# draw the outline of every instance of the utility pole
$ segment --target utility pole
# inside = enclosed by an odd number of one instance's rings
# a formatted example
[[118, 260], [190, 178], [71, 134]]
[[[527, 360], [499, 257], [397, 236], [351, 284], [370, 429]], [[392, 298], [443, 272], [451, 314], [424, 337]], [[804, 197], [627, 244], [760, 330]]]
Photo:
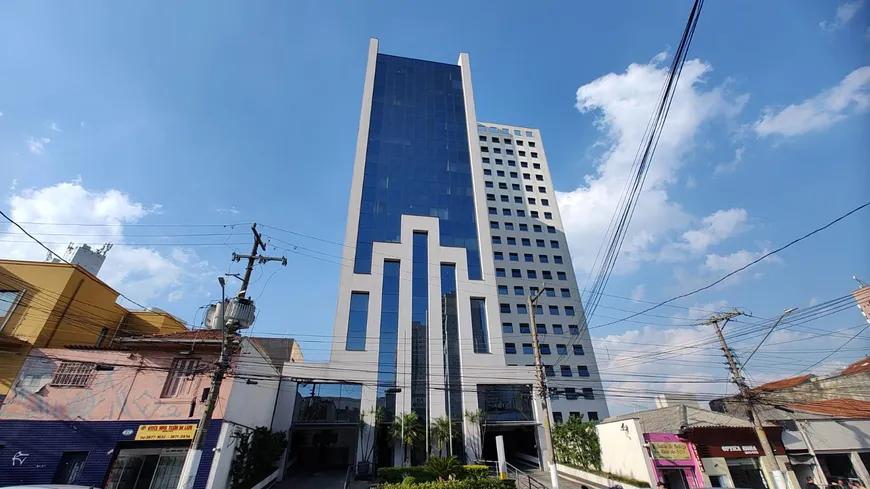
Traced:
[[530, 317], [530, 324], [535, 362], [536, 377], [541, 400], [541, 406], [544, 430], [545, 446], [548, 453], [548, 458], [547, 463], [550, 475], [552, 489], [559, 489], [559, 482], [554, 451], [550, 421], [549, 402], [549, 395], [545, 378], [544, 366], [542, 362], [536, 325], [535, 314], [535, 310], [537, 302], [541, 295], [546, 289], [545, 283], [535, 296], [528, 296], [528, 305]]
[[744, 313], [734, 311], [712, 317], [701, 325], [712, 325], [716, 333], [728, 363], [733, 380], [745, 402], [747, 407], [747, 414], [752, 422], [766, 459], [768, 463], [769, 471], [768, 477], [770, 481], [769, 487], [773, 489], [787, 489], [786, 480], [772, 447], [763, 429], [762, 423], [755, 402], [754, 394], [747, 385], [727, 344], [718, 322], [724, 322], [723, 326], [733, 318]]
[[180, 475], [178, 489], [192, 489], [198, 471], [207, 433], [225, 375], [230, 366], [231, 350], [238, 330], [249, 327], [254, 319], [255, 308], [253, 300], [245, 298], [254, 264], [258, 261], [262, 264], [272, 261], [281, 261], [283, 267], [287, 265], [286, 257], [275, 258], [257, 255], [258, 247], [265, 251], [266, 247], [254, 223], [251, 228], [254, 235], [254, 245], [250, 255], [232, 255], [233, 261], [239, 262], [243, 258], [248, 260], [239, 293], [231, 301], [226, 299], [225, 281], [223, 277], [218, 278], [221, 288], [221, 303], [216, 307], [218, 326], [222, 331], [221, 352], [213, 375], [208, 397]]

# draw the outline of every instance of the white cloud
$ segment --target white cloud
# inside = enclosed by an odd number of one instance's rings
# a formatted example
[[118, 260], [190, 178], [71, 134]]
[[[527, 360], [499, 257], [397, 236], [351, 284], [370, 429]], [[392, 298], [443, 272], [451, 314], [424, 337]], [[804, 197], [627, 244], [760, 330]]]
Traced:
[[[729, 273], [750, 263], [769, 252], [769, 250], [765, 250], [753, 252], [743, 249], [736, 252], [725, 255], [711, 254], [706, 255], [704, 263], [702, 267], [708, 271], [713, 272], [718, 272]], [[778, 257], [773, 255], [765, 259], [765, 262], [772, 263], [780, 263], [783, 261]]]
[[822, 21], [818, 24], [822, 29], [831, 31], [839, 29], [843, 27], [854, 18], [863, 5], [863, 0], [856, 0], [854, 1], [845, 3], [838, 6], [835, 13], [835, 18], [833, 22]]
[[223, 214], [227, 214], [236, 215], [240, 214], [240, 211], [238, 210], [233, 206], [229, 208], [220, 208], [216, 209], [217, 212]]
[[[124, 238], [124, 224], [133, 223], [152, 213], [155, 206], [149, 208], [119, 190], [92, 191], [85, 188], [79, 180], [41, 188], [24, 190], [11, 196], [8, 201], [11, 218], [21, 223], [44, 223], [40, 224], [24, 224], [25, 228], [63, 257], [67, 242], [99, 246], [107, 242], [119, 245], [110, 250], [98, 276], [112, 287], [140, 303], [166, 298], [179, 300], [183, 289], [198, 286], [206, 276], [211, 277], [214, 273], [209, 264], [201, 259], [191, 250], [172, 248], [165, 252], [143, 246], [129, 245]], [[47, 252], [11, 225], [6, 228], [7, 234], [0, 238], [0, 258], [44, 261]], [[79, 223], [85, 225], [73, 227], [55, 226], [63, 223]]]
[[51, 139], [46, 137], [32, 137], [32, 136], [28, 138], [27, 142], [29, 150], [34, 154], [41, 154], [45, 151], [45, 146], [51, 142]]
[[686, 247], [691, 251], [697, 253], [703, 252], [709, 247], [742, 232], [746, 227], [746, 222], [748, 218], [748, 212], [740, 207], [726, 210], [719, 210], [708, 216], [704, 217], [700, 228], [683, 232], [682, 239]]
[[798, 104], [793, 104], [778, 112], [768, 108], [764, 114], [753, 126], [758, 136], [780, 135], [785, 137], [796, 136], [827, 128], [843, 120], [853, 113], [861, 112], [870, 108], [870, 66], [865, 66], [855, 70], [846, 76], [837, 86], [825, 90], [817, 95]]
[[737, 167], [742, 160], [745, 148], [741, 147], [735, 150], [735, 154], [734, 158], [730, 161], [726, 163], [722, 163], [717, 165], [714, 169], [714, 175], [717, 175], [725, 173], [733, 172]]
[[53, 123], [50, 123], [49, 127], [52, 131], [59, 132], [59, 133], [63, 132], [55, 122], [51, 122]]
[[[590, 271], [623, 191], [650, 116], [654, 111], [667, 76], [667, 68], [658, 65], [665, 57], [657, 56], [648, 64], [632, 64], [622, 73], [610, 73], [581, 86], [577, 91], [577, 107], [582, 113], [593, 112], [598, 115], [594, 125], [602, 132], [602, 139], [595, 144], [606, 148], [597, 165], [595, 174], [587, 175], [583, 185], [571, 192], [556, 192], [576, 268], [581, 272]], [[630, 227], [627, 232], [622, 254], [629, 260], [620, 259], [617, 271], [629, 270], [641, 260], [652, 259], [646, 252], [669, 232], [685, 228], [693, 217], [668, 196], [668, 187], [678, 181], [677, 173], [694, 147], [695, 138], [702, 125], [718, 118], [732, 117], [738, 114], [747, 100], [747, 96], [731, 96], [721, 87], [706, 88], [704, 77], [712, 70], [711, 66], [699, 60], [686, 61], [673, 102]]]
[[640, 284], [635, 286], [631, 293], [631, 299], [636, 300], [640, 300], [644, 299], [645, 295], [645, 284]]
[[694, 176], [690, 176], [686, 178], [686, 180], [685, 187], [689, 189], [696, 188], [697, 186], [697, 181]]
[[813, 298], [812, 296], [809, 302], [808, 305], [810, 307], [817, 305], [819, 303], [819, 299], [818, 298], [814, 296]]

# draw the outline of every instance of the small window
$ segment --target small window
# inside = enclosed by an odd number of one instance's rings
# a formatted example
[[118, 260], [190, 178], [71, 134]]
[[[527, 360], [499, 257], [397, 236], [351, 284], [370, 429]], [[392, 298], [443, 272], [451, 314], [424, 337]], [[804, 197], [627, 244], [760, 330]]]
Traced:
[[503, 260], [503, 252], [499, 251], [495, 251], [497, 252], [494, 252], [494, 260]]
[[[533, 141], [529, 141], [528, 146], [531, 147], [536, 147], [536, 143]], [[495, 142], [495, 139], [494, 140]]]
[[587, 420], [595, 422], [599, 421], [599, 413], [596, 411], [589, 411], [587, 414]]
[[523, 246], [531, 246], [531, 242], [530, 238], [521, 238], [521, 242]]
[[527, 262], [534, 262], [534, 255], [529, 253], [525, 253], [527, 254], [524, 254], [524, 261]]
[[517, 278], [522, 278], [521, 270], [519, 269], [512, 269], [512, 277]]
[[552, 273], [548, 270], [543, 270], [542, 273], [542, 278], [546, 280], [552, 280]]
[[536, 239], [536, 246], [539, 247], [543, 248], [546, 247], [546, 243], [545, 240], [541, 239]]
[[533, 192], [533, 186], [529, 185], [526, 185], [525, 188], [525, 190], [529, 192]]
[[543, 313], [543, 305], [536, 305], [535, 308], [535, 313], [539, 315], [542, 315]]
[[522, 343], [523, 353], [526, 354], [533, 354], [533, 347], [531, 343], [524, 343], [523, 345]]
[[515, 343], [505, 343], [505, 353], [508, 354], [516, 354], [517, 352], [516, 348]]
[[564, 334], [563, 328], [562, 325], [557, 324], [553, 324], [552, 326], [553, 334], [556, 335], [560, 335]]
[[538, 192], [542, 193], [546, 193], [547, 191], [546, 187], [540, 186], [538, 188]]
[[527, 152], [519, 150], [521, 151], [518, 151], [518, 155], [522, 157], [525, 157]]
[[528, 168], [528, 163], [524, 161], [522, 162], [521, 163], [521, 167], [524, 168]]
[[505, 152], [506, 155], [514, 155], [514, 150], [512, 149], [506, 149]]
[[500, 195], [500, 201], [503, 202], [509, 202], [509, 197], [506, 195]]
[[[538, 334], [542, 335], [546, 335], [548, 332], [547, 328], [545, 324], [536, 324], [536, 330]], [[547, 347], [548, 351], [549, 349], [549, 344]]]
[[[551, 234], [556, 234], [556, 228], [553, 226], [547, 226], [547, 232]], [[549, 213], [544, 213], [547, 214]]]
[[496, 173], [498, 177], [503, 177], [505, 176], [505, 172], [502, 170], [497, 170], [497, 173]]
[[496, 221], [490, 221], [491, 229], [499, 229], [499, 223]]
[[537, 279], [537, 274], [535, 270], [527, 270], [527, 278], [530, 279]]
[[478, 125], [477, 128], [479, 132], [485, 132], [486, 130], [486, 126], [480, 125]]
[[514, 160], [508, 160], [508, 166], [515, 167], [516, 167], [516, 161]]
[[567, 276], [566, 272], [562, 271], [557, 271], [557, 280], [561, 280], [563, 281], [567, 280]]
[[491, 163], [490, 162], [490, 158], [488, 157], [483, 157], [482, 159], [482, 163], [487, 164]]
[[567, 345], [563, 344], [557, 344], [556, 347], [558, 356], [559, 355], [566, 355], [568, 354], [568, 350]]
[[578, 373], [579, 376], [584, 377], [589, 377], [590, 375], [589, 371], [587, 366], [582, 366], [582, 365], [577, 367]]
[[507, 208], [503, 208], [505, 209], [502, 209], [502, 215], [507, 216], [511, 216], [512, 214], [511, 209]]
[[543, 343], [545, 344], [540, 344], [540, 348], [541, 354], [545, 355], [549, 355], [552, 353], [549, 344]]
[[504, 134], [510, 134], [510, 133], [509, 129], [505, 128], [503, 128], [502, 130], [501, 128], [501, 133]]
[[503, 165], [503, 160], [498, 158], [495, 159], [495, 164], [498, 165]]
[[519, 191], [520, 189], [520, 185], [518, 184], [512, 184], [512, 190]]
[[555, 305], [550, 305], [551, 306], [548, 306], [550, 316], [551, 315], [559, 315], [559, 307]]
[[62, 361], [59, 365], [52, 377], [50, 385], [54, 387], [87, 388], [90, 384], [94, 376], [95, 370], [95, 364], [91, 363]]
[[485, 187], [488, 188], [493, 188], [494, 186], [493, 182], [489, 181], [486, 181], [485, 183]]
[[501, 148], [497, 147], [496, 147], [492, 149], [495, 154], [500, 154], [502, 153]]
[[516, 241], [515, 237], [507, 237], [507, 244], [510, 245], [516, 245]]
[[[532, 158], [538, 158], [538, 153], [536, 152], [532, 152], [530, 153]], [[499, 152], [499, 148], [495, 148], [496, 152]]]
[[503, 333], [513, 333], [513, 327], [512, 323], [508, 322], [504, 322], [502, 326], [503, 328]]
[[562, 413], [560, 412], [553, 412], [553, 419], [554, 423], [562, 423], [563, 421]]
[[[575, 418], [582, 419], [582, 413], [578, 412], [573, 412], [573, 411], [569, 413], [569, 418]], [[575, 399], [577, 399], [576, 394], [574, 398]]]
[[519, 258], [518, 253], [509, 253], [509, 257], [510, 261], [519, 261]]
[[528, 198], [528, 204], [531, 205], [535, 205], [536, 203], [536, 199], [534, 198]]
[[539, 287], [533, 286], [529, 287], [530, 293], [529, 295], [533, 297], [537, 295], [539, 291]]
[[513, 172], [510, 172], [510, 177], [513, 178], [518, 178], [518, 174], [519, 173], [511, 171]]
[[545, 365], [545, 373], [547, 377], [554, 377], [555, 375], [554, 367], [551, 365]]
[[519, 230], [522, 231], [528, 231], [528, 225], [523, 223], [520, 223], [519, 226]]
[[497, 286], [498, 294], [501, 295], [507, 295], [508, 293], [508, 289], [507, 285], [499, 285]]
[[530, 216], [533, 218], [538, 218], [539, 216], [539, 215], [538, 211], [533, 211], [535, 210], [531, 211], [530, 212]]
[[552, 220], [553, 217], [551, 212], [544, 212], [544, 219], [548, 220]]
[[531, 333], [530, 327], [528, 323], [520, 323], [520, 333], [529, 334]]
[[507, 190], [507, 184], [503, 182], [499, 182], [499, 189]]
[[528, 314], [528, 312], [526, 304], [517, 304], [516, 309], [517, 307], [517, 314]]
[[593, 390], [592, 388], [583, 388], [582, 390], [583, 398], [586, 400], [593, 400], [595, 399], [594, 395]]
[[[567, 400], [574, 400], [578, 399], [575, 388], [572, 388], [568, 387], [570, 388], [565, 388], [565, 395]], [[572, 415], [578, 414], [580, 413], [572, 413]]]
[[555, 291], [553, 288], [546, 287], [545, 290], [546, 296], [550, 297], [554, 297], [556, 296]]
[[[520, 135], [523, 133], [519, 130], [514, 130], [513, 133], [515, 135]], [[519, 145], [519, 142], [518, 143]]]
[[495, 195], [493, 194], [487, 194], [487, 200], [490, 201], [495, 201]]
[[544, 206], [549, 206], [549, 200], [547, 199], [541, 199], [541, 205]]
[[542, 231], [542, 227], [543, 226], [535, 224], [537, 225], [533, 225], [533, 231], [537, 233], [541, 233]]
[[565, 306], [565, 314], [568, 316], [575, 316], [575, 311], [573, 306]]
[[489, 152], [489, 148], [485, 146], [481, 146], [481, 152], [487, 153]]
[[492, 175], [492, 171], [489, 169], [484, 169], [483, 172], [485, 176], [490, 176]]
[[543, 263], [547, 263], [549, 262], [548, 257], [547, 255], [539, 255], [539, 262]]
[[516, 143], [518, 146], [522, 146], [524, 145], [524, 141], [522, 140], [517, 140]]
[[523, 198], [520, 196], [515, 196], [514, 199], [514, 203], [521, 204], [523, 203]]
[[160, 397], [164, 398], [175, 397], [181, 395], [186, 395], [190, 394], [189, 390], [193, 382], [193, 376], [195, 375], [199, 360], [197, 359], [184, 358], [173, 360]]
[[501, 238], [500, 236], [492, 236], [492, 243], [495, 244], [500, 244], [502, 243]]
[[572, 377], [572, 372], [571, 367], [566, 365], [562, 365], [560, 368], [561, 372], [561, 376], [566, 377]]
[[526, 215], [525, 210], [519, 209], [516, 212], [517, 216], [520, 217], [525, 217]]
[[541, 168], [541, 167], [540, 163], [533, 163], [533, 168], [536, 169], [540, 170]]
[[507, 145], [512, 144], [512, 140], [507, 138], [505, 138], [503, 142]]
[[553, 241], [550, 241], [551, 248], [555, 248], [558, 249], [559, 247], [559, 241], [555, 240], [551, 240]]
[[536, 181], [542, 181], [544, 180], [542, 175], [538, 174], [536, 174], [535, 177]]
[[[485, 135], [481, 135], [480, 134], [479, 139], [481, 142], [485, 142], [487, 141], [487, 137]], [[480, 129], [479, 127], [478, 129]]]
[[496, 268], [496, 276], [499, 277], [505, 277], [506, 275], [505, 269], [503, 268]]
[[530, 131], [526, 131], [525, 133], [526, 137], [533, 137], [533, 133]]
[[577, 325], [569, 325], [569, 333], [572, 335], [579, 335], [579, 326]]
[[524, 288], [521, 286], [514, 286], [514, 295], [524, 296]]
[[562, 256], [558, 255], [554, 255], [553, 258], [554, 263], [559, 264], [563, 264], [563, 260]]
[[489, 207], [488, 209], [488, 213], [491, 215], [497, 215], [497, 209], [494, 207]]
[[514, 230], [514, 224], [509, 222], [505, 222], [507, 223], [504, 223], [505, 229], [506, 230]]
[[501, 142], [499, 141], [501, 140], [497, 137], [492, 137], [492, 142], [497, 143]]
[[525, 180], [529, 180], [531, 179], [531, 175], [527, 173], [523, 173], [523, 179]]
[[570, 289], [566, 288], [562, 288], [560, 289], [561, 293], [561, 296], [565, 298], [570, 298], [571, 296]]
[[584, 349], [582, 345], [576, 344], [572, 346], [574, 355], [585, 355]]
[[511, 309], [510, 304], [503, 303], [501, 304], [500, 305], [500, 312], [503, 313], [511, 313]]

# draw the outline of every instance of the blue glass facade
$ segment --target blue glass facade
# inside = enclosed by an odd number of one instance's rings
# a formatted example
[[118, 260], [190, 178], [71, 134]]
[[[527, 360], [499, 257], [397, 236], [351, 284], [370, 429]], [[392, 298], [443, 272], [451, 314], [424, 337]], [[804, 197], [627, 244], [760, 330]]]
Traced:
[[369, 300], [369, 294], [361, 292], [353, 292], [351, 296], [348, 325], [346, 344], [346, 350], [365, 350], [366, 340], [367, 321]]
[[394, 261], [385, 261], [382, 288], [382, 299], [378, 361], [378, 407], [384, 407], [388, 418], [395, 413], [395, 394], [387, 394], [388, 389], [396, 386], [397, 355], [399, 310], [400, 262]]
[[474, 353], [489, 353], [488, 342], [488, 336], [486, 316], [485, 299], [481, 298], [471, 298], [471, 315], [472, 323], [473, 349]]
[[428, 234], [416, 232], [413, 235], [412, 272], [411, 331], [412, 335], [411, 348], [411, 394], [412, 410], [416, 412], [420, 420], [427, 420], [428, 392], [428, 276]]
[[445, 402], [450, 409], [450, 417], [454, 422], [461, 423], [463, 418], [462, 391], [460, 353], [459, 349], [460, 343], [458, 328], [458, 315], [455, 265], [449, 264], [442, 264], [441, 269], [442, 319], [442, 332], [444, 340], [445, 368], [445, 377], [446, 381], [445, 392], [446, 397]]
[[464, 247], [467, 253], [468, 275], [471, 280], [481, 280], [481, 270], [461, 74], [460, 66], [378, 54], [376, 65], [354, 266], [354, 273], [371, 273], [373, 241], [399, 242], [402, 214], [439, 217], [440, 242], [442, 246]]

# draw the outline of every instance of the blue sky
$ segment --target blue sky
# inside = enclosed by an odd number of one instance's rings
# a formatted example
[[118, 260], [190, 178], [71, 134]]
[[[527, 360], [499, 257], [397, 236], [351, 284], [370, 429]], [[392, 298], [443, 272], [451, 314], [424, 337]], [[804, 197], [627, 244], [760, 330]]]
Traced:
[[[540, 127], [582, 287], [624, 177], [627, 153], [633, 153], [672, 52], [686, 22], [690, 2], [556, 2], [552, 3], [408, 2], [150, 2], [139, 5], [87, 2], [17, 1], [0, 5], [0, 159], [3, 163], [3, 206], [19, 220], [54, 224], [27, 226], [48, 243], [115, 241], [102, 277], [136, 300], [164, 308], [188, 321], [218, 293], [215, 274], [241, 269], [228, 261], [231, 251], [249, 252], [247, 225], [219, 226], [256, 221], [300, 234], [260, 229], [278, 245], [291, 261], [285, 270], [271, 264], [254, 272], [260, 315], [253, 334], [290, 334], [299, 338], [308, 359], [326, 359], [332, 326], [346, 214], [368, 39], [378, 36], [382, 52], [453, 63], [461, 52], [470, 52], [477, 111], [481, 120]], [[866, 134], [870, 134], [870, 6], [833, 1], [707, 2], [690, 51], [687, 69], [620, 262], [606, 292], [629, 299], [606, 297], [591, 324], [601, 324], [645, 305], [697, 287], [868, 200], [870, 175]], [[857, 286], [851, 275], [870, 277], [870, 211], [864, 211], [716, 288], [676, 303], [709, 311], [739, 306], [761, 318], [843, 296]], [[618, 352], [633, 356], [661, 347], [627, 344], [678, 345], [707, 333], [687, 327], [700, 312], [662, 307], [639, 319], [593, 330], [613, 371], [632, 373]], [[852, 336], [863, 319], [853, 307], [805, 325], [836, 333], [785, 345], [753, 371], [759, 380], [790, 374], [817, 361]], [[823, 373], [869, 352], [870, 334], [864, 334], [818, 368]], [[42, 258], [42, 253], [8, 233], [0, 251], [6, 257]], [[781, 334], [795, 341], [814, 332], [795, 328]], [[659, 365], [664, 376], [688, 367]], [[89, 227], [57, 226], [64, 223], [97, 224]]]

